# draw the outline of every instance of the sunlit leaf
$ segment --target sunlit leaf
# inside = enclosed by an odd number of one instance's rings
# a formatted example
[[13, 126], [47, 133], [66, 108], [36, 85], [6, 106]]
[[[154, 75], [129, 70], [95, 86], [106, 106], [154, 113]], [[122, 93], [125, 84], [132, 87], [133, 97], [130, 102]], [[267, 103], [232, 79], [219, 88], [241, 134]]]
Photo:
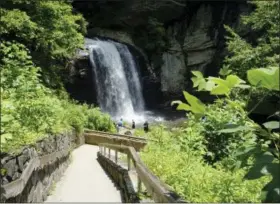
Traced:
[[242, 83], [245, 83], [245, 81], [241, 80], [238, 76], [234, 75], [229, 75], [228, 77], [227, 75], [226, 81], [229, 88], [232, 88]]
[[262, 124], [268, 129], [278, 129], [280, 125], [279, 126], [279, 121], [270, 121]]
[[205, 87], [205, 88], [207, 91], [211, 91], [215, 86], [215, 83], [211, 81], [207, 81]]
[[199, 91], [204, 90], [206, 85], [206, 81], [203, 76], [201, 72], [199, 71], [192, 71], [192, 73], [193, 73], [195, 77], [192, 77], [191, 79], [193, 82], [193, 87], [198, 87], [198, 89]]
[[210, 93], [213, 95], [228, 95], [230, 93], [230, 89], [226, 86], [222, 85], [217, 85], [219, 86], [215, 86], [214, 89], [213, 87]]
[[180, 103], [177, 107], [177, 110], [181, 110], [190, 111], [192, 110], [191, 106], [189, 106], [189, 105], [184, 103]]
[[247, 76], [248, 80], [251, 84], [255, 86], [260, 85], [258, 86], [263, 87], [272, 90], [280, 90], [279, 83], [279, 67], [271, 67], [270, 69], [262, 68], [258, 69], [254, 69], [247, 71]]
[[196, 97], [192, 95], [185, 91], [183, 91], [184, 96], [187, 101], [190, 105], [191, 107], [191, 111], [194, 113], [204, 113], [205, 111], [205, 105]]
[[172, 107], [174, 104], [181, 104], [183, 102], [179, 100], [175, 100], [177, 101], [172, 101], [171, 104]]
[[229, 75], [232, 71], [233, 70], [229, 70], [229, 68], [225, 66], [226, 67], [221, 68], [219, 72], [219, 75], [224, 76], [225, 76]]
[[245, 126], [241, 126], [237, 125], [236, 127], [228, 128], [220, 130], [217, 132], [224, 133], [231, 133], [247, 130], [253, 130], [252, 128]]

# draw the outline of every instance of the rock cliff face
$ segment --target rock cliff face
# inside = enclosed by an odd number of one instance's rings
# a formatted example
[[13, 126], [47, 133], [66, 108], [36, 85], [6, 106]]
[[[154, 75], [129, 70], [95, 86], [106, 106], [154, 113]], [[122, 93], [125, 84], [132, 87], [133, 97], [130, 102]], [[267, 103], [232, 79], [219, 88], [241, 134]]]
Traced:
[[[155, 1], [157, 0], [141, 0], [107, 1], [103, 0], [95, 1], [80, 1], [76, 0], [73, 4], [74, 8], [83, 13], [89, 22], [89, 28], [88, 37], [101, 36], [109, 38], [132, 45], [145, 56], [144, 59], [149, 59], [149, 65], [143, 68], [143, 80], [145, 89], [149, 95], [161, 88], [161, 94], [155, 93], [160, 99], [162, 94], [168, 97], [181, 95], [182, 89], [191, 89], [192, 85], [190, 78], [192, 70], [200, 70], [207, 76], [212, 75], [216, 75], [226, 54], [225, 45], [225, 31], [223, 25], [225, 24], [235, 28], [240, 28], [239, 23], [240, 15], [249, 12], [250, 8], [246, 2], [220, 1], [199, 1], [177, 0]], [[164, 28], [170, 45], [168, 49], [160, 53], [145, 52], [143, 45], [139, 44], [137, 40], [133, 34], [146, 25], [150, 17], [156, 18], [160, 22], [164, 24]], [[147, 67], [156, 70], [160, 70], [153, 74], [157, 77], [152, 77], [152, 73]], [[159, 103], [155, 99], [153, 103]]]
[[187, 89], [191, 87], [190, 79], [191, 75], [191, 70], [198, 70], [202, 72], [206, 75], [216, 75], [221, 65], [223, 59], [226, 54], [225, 49], [225, 31], [223, 27], [224, 24], [237, 28], [239, 25], [240, 14], [246, 12], [249, 7], [245, 4], [233, 2], [226, 3], [220, 2], [212, 3], [200, 3], [193, 7], [194, 9], [182, 20], [178, 21], [167, 27], [168, 31], [168, 36], [172, 45], [169, 51], [162, 54], [163, 64], [161, 67], [161, 82], [162, 92], [175, 93], [181, 92], [183, 88]]

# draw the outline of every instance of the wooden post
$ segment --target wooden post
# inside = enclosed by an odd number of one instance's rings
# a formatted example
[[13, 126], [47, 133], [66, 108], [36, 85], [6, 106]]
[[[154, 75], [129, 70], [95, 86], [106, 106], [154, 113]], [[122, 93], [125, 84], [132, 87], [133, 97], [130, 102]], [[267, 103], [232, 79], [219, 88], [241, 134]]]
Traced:
[[111, 157], [111, 149], [109, 147], [109, 160]]
[[118, 161], [118, 152], [119, 151], [115, 150], [115, 162], [117, 165]]
[[104, 147], [104, 156], [106, 156], [106, 147]]
[[138, 177], [137, 182], [137, 193], [140, 194], [142, 189], [141, 190], [142, 184], [142, 183], [140, 179], [139, 174], [138, 176], [137, 179]]
[[127, 159], [128, 171], [131, 169], [130, 159], [130, 155], [128, 153], [127, 155]]

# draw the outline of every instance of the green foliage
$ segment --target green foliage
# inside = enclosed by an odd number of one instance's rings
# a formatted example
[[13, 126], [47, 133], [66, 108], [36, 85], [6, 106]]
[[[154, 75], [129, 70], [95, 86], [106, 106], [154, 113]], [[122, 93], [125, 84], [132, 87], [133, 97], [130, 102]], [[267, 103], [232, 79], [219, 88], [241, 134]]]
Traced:
[[233, 71], [231, 70], [230, 70], [228, 66], [224, 66], [224, 67], [220, 69], [219, 74], [219, 75], [224, 76], [230, 75], [229, 74]]
[[79, 105], [74, 102], [70, 101], [64, 92], [58, 96], [51, 89], [47, 88], [40, 83], [39, 76], [40, 68], [34, 66], [33, 62], [28, 50], [24, 45], [14, 42], [7, 42], [3, 41], [0, 46], [0, 55], [2, 56], [1, 67], [1, 145], [2, 151], [12, 152], [17, 151], [24, 145], [32, 144], [38, 139], [49, 134], [56, 134], [74, 127], [78, 133], [82, 132], [84, 128], [89, 128], [106, 131], [114, 131], [114, 126], [108, 115], [102, 114], [98, 108], [91, 108], [86, 105]]
[[[268, 148], [259, 150], [260, 154], [256, 156], [252, 166], [244, 178], [249, 179], [257, 179], [265, 175], [272, 177], [272, 180], [268, 183], [262, 189], [266, 196], [264, 201], [269, 202], [280, 202], [280, 183], [275, 181], [279, 178], [279, 134], [273, 133], [272, 130], [279, 128], [279, 123], [272, 121], [263, 124], [266, 129], [263, 129], [248, 119], [247, 115], [248, 113], [244, 110], [245, 106], [244, 102], [235, 101], [230, 99], [230, 95], [234, 88], [251, 88], [251, 86], [246, 85], [245, 82], [235, 75], [228, 75], [225, 80], [220, 78], [210, 77], [206, 81], [199, 72], [195, 72], [193, 78], [194, 86], [199, 86], [204, 89], [207, 82], [212, 81], [215, 85], [212, 89], [208, 89], [212, 95], [226, 95], [225, 101], [219, 99], [213, 104], [207, 105], [204, 114], [207, 118], [202, 122], [204, 130], [199, 132], [205, 135], [206, 143], [208, 160], [216, 162], [220, 160], [220, 164], [227, 168], [233, 165], [238, 158], [237, 154], [242, 157], [243, 162], [248, 160], [259, 146], [267, 146], [267, 142], [263, 145], [261, 140], [256, 140], [257, 136], [264, 137], [266, 141], [274, 143], [272, 150]], [[264, 68], [247, 70], [247, 74], [248, 80], [252, 86], [261, 87], [270, 90], [279, 90], [279, 67], [273, 67], [270, 69]], [[196, 116], [197, 112], [189, 108], [182, 109], [188, 111], [190, 111]], [[178, 105], [177, 109], [182, 110]], [[197, 115], [201, 116], [201, 112]]]
[[230, 28], [226, 26], [226, 29], [230, 32], [230, 37], [228, 37], [228, 49], [232, 55], [226, 58], [225, 62], [227, 66], [231, 69], [239, 76], [244, 79], [248, 70], [254, 68], [264, 68], [272, 66], [278, 66], [280, 60], [278, 55], [280, 46], [279, 43], [279, 1], [252, 1], [251, 3], [255, 5], [256, 9], [248, 15], [242, 17], [241, 22], [244, 25], [249, 26], [253, 30], [259, 32], [260, 34], [256, 40], [256, 42], [247, 42], [243, 39], [236, 33]]
[[188, 201], [193, 202], [260, 202], [261, 198], [261, 193], [260, 193], [263, 183], [269, 179], [267, 178], [262, 178], [258, 180], [250, 181], [244, 181], [243, 176], [247, 173], [242, 169], [232, 172], [224, 169], [218, 165], [215, 168], [204, 163], [202, 156], [205, 151], [205, 147], [203, 143], [204, 138], [201, 136], [199, 130], [201, 125], [193, 120], [189, 120], [187, 128], [183, 129], [181, 128], [172, 131], [167, 131], [164, 126], [152, 128], [148, 135], [149, 138], [156, 139], [157, 142], [149, 142], [141, 154], [141, 157], [149, 168], [166, 183]]
[[[84, 40], [83, 34], [86, 32], [86, 22], [80, 14], [73, 14], [71, 5], [66, 1], [53, 1], [47, 0], [43, 1], [27, 0], [22, 1], [16, 0], [7, 0], [0, 3], [0, 11], [1, 15], [0, 24], [0, 33], [2, 40], [10, 41], [13, 40], [22, 43], [31, 51], [31, 55], [34, 63], [42, 68], [44, 83], [51, 87], [57, 86], [61, 80], [60, 75], [63, 70], [65, 71], [65, 66], [67, 62], [75, 53], [77, 49], [83, 46]], [[68, 77], [63, 77], [64, 79]]]
[[[260, 1], [254, 0], [249, 2], [255, 6], [255, 10], [248, 15], [241, 17], [241, 25], [247, 27], [246, 30], [250, 30], [255, 34], [250, 34], [248, 39], [244, 39], [228, 26], [225, 27], [229, 34], [227, 44], [227, 48], [230, 53], [229, 57], [226, 57], [224, 66], [232, 70], [234, 74], [237, 74], [240, 78], [245, 79], [247, 71], [253, 68], [263, 68], [278, 67], [280, 62], [279, 51], [280, 47], [279, 28], [279, 1]], [[279, 93], [273, 89], [268, 91], [261, 88], [251, 90], [250, 99], [252, 101], [257, 100], [264, 95], [271, 97], [280, 97]], [[238, 95], [248, 95], [242, 91], [241, 91]]]
[[279, 79], [279, 67], [268, 67], [270, 68], [266, 68], [254, 69], [248, 70], [247, 74], [248, 80], [251, 84], [255, 86], [259, 86], [265, 88], [269, 90], [274, 90], [278, 91], [280, 90]]
[[146, 52], [151, 54], [154, 53], [161, 53], [166, 50], [169, 46], [169, 42], [167, 36], [163, 23], [159, 22], [157, 19], [153, 18], [149, 18], [146, 26], [141, 28], [137, 28], [135, 34], [134, 32], [135, 39], [136, 39], [139, 46], [144, 48]]
[[247, 117], [246, 112], [242, 111], [242, 102], [237, 101], [223, 100], [217, 100], [214, 104], [208, 105], [205, 113], [206, 119], [202, 123], [203, 129], [202, 133], [207, 141], [206, 145], [208, 151], [206, 157], [208, 161], [213, 162], [219, 161], [233, 154], [234, 151], [239, 147], [255, 144], [256, 137], [252, 129], [241, 129], [235, 132], [225, 132], [219, 131], [225, 128], [236, 126], [242, 127], [246, 125], [250, 127], [256, 125]]
[[199, 99], [185, 91], [183, 91], [184, 96], [187, 101], [189, 104], [189, 105], [184, 103], [180, 101], [173, 101], [171, 104], [171, 105], [178, 104], [177, 109], [178, 110], [192, 111], [194, 113], [202, 115], [205, 111], [205, 107], [204, 105]]
[[[230, 94], [234, 87], [235, 88], [248, 88], [251, 86], [246, 85], [244, 81], [237, 76], [235, 75], [230, 75], [226, 76], [226, 79], [224, 79], [216, 77], [208, 77], [206, 80], [203, 76], [201, 72], [197, 71], [192, 71], [192, 73], [196, 76], [192, 77], [193, 85], [193, 87], [198, 87], [198, 91], [207, 90], [205, 91], [210, 91], [211, 95], [225, 95], [229, 97]], [[225, 73], [229, 73], [230, 72], [222, 71]]]

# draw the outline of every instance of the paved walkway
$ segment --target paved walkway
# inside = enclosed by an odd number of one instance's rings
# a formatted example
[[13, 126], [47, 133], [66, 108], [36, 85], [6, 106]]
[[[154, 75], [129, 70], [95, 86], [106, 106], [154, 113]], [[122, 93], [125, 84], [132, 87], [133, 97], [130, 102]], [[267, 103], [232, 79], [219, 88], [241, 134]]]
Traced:
[[121, 195], [112, 182], [103, 170], [99, 164], [96, 159], [97, 158], [98, 146], [88, 145], [83, 145], [76, 149], [72, 153], [72, 161], [61, 179], [56, 185], [55, 189], [47, 199], [46, 202], [121, 202]]

